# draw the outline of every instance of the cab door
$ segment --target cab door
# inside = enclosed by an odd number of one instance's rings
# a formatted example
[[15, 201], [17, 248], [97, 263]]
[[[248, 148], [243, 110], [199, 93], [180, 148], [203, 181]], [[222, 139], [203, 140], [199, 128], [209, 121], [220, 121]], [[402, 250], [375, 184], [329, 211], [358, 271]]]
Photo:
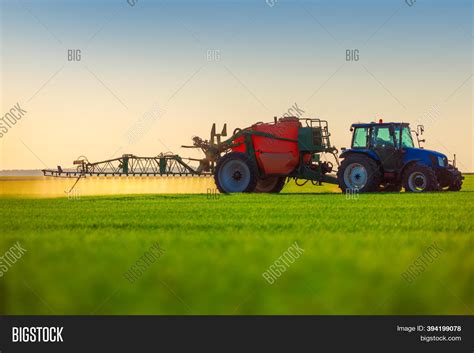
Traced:
[[[379, 126], [373, 126], [371, 136], [371, 146], [379, 158], [385, 173], [390, 173], [398, 171], [402, 165], [402, 153], [399, 144], [399, 136], [396, 136], [395, 128], [391, 125], [383, 125]], [[385, 176], [389, 178], [389, 175]]]

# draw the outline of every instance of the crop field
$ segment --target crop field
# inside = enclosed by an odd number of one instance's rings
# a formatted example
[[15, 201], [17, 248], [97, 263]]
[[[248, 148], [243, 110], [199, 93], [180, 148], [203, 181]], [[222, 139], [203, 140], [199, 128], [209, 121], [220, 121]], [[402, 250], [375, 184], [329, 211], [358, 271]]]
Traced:
[[[343, 195], [332, 186], [323, 187], [287, 185], [281, 194], [213, 195], [200, 194], [89, 196], [75, 199], [59, 198], [42, 199], [1, 197], [0, 256], [17, 242], [27, 251], [0, 276], [0, 314], [319, 314], [474, 314], [474, 255], [473, 250], [474, 176], [466, 176], [462, 192]], [[303, 251], [270, 285], [262, 275], [294, 243]]]

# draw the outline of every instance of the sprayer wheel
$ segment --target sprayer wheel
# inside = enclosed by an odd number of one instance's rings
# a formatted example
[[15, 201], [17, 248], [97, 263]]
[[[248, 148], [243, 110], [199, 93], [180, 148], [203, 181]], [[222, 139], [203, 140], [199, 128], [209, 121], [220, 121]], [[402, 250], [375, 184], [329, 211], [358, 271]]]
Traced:
[[218, 189], [221, 193], [252, 192], [255, 190], [257, 184], [258, 174], [258, 170], [256, 165], [246, 154], [238, 152], [232, 152], [220, 158], [217, 162], [214, 177], [215, 182]]

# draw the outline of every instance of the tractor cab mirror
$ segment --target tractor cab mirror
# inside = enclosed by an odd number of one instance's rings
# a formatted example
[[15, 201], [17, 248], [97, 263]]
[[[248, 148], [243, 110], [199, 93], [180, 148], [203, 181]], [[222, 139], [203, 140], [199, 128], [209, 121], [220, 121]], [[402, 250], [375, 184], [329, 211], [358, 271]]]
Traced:
[[426, 140], [424, 139], [420, 139], [420, 136], [423, 134], [424, 130], [424, 126], [422, 125], [417, 125], [417, 127], [416, 131], [414, 130], [410, 130], [415, 134], [417, 141], [417, 143], [419, 148], [423, 148], [423, 146], [421, 146], [421, 143], [425, 143]]
[[419, 135], [423, 135], [424, 131], [424, 126], [422, 125], [417, 125], [417, 133], [419, 133]]

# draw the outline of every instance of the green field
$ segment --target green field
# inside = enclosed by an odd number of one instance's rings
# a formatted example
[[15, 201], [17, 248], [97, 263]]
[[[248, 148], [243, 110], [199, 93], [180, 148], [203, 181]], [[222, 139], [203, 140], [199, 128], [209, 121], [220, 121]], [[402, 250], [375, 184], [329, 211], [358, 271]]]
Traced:
[[[1, 199], [0, 255], [18, 240], [27, 251], [0, 279], [0, 314], [460, 314], [474, 314], [474, 255], [472, 250], [474, 201], [474, 176], [467, 176], [462, 192], [415, 194], [363, 194], [353, 200], [340, 193], [307, 193], [318, 188], [310, 186], [299, 189], [289, 184], [281, 194], [220, 195], [219, 199], [208, 199], [206, 195], [157, 195], [102, 197], [84, 197], [78, 200], [56, 199]], [[264, 280], [262, 274], [295, 240], [305, 252], [271, 285]], [[123, 274], [157, 241], [165, 252], [133, 283], [128, 282]], [[410, 284], [401, 275], [433, 242], [442, 250], [438, 257], [423, 267], [424, 271]]]

